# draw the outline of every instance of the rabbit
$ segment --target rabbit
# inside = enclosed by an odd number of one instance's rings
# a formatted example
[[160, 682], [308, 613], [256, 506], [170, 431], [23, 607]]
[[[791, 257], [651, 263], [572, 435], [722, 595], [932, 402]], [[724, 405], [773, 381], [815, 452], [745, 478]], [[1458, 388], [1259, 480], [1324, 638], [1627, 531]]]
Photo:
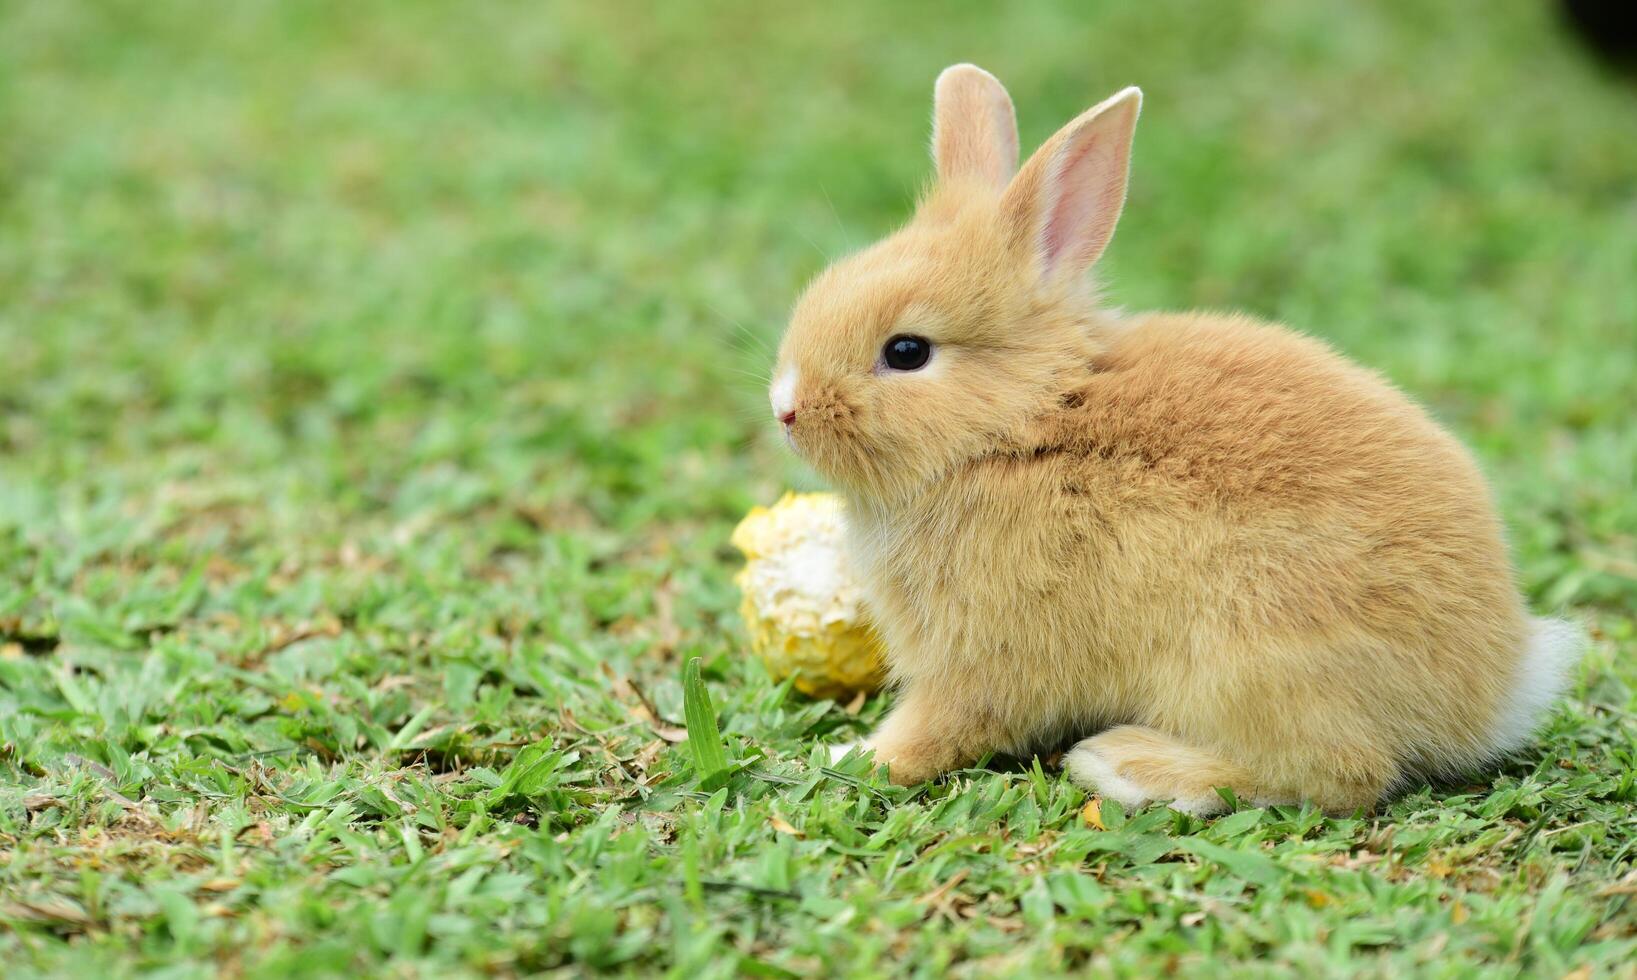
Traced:
[[1158, 802], [1206, 816], [1239, 799], [1267, 805], [1308, 801], [1334, 814], [1367, 811], [1415, 778], [1462, 774], [1523, 744], [1561, 690], [1584, 642], [1577, 627], [1528, 615], [1486, 483], [1467, 450], [1392, 384], [1307, 336], [1237, 314], [1124, 314], [1102, 307], [1088, 271], [1108, 245], [1123, 207], [1141, 90], [1128, 87], [1068, 122], [1020, 167], [1011, 97], [990, 73], [966, 63], [943, 71], [934, 88], [933, 181], [906, 227], [821, 272], [800, 295], [779, 346], [769, 400], [788, 444], [846, 499], [848, 556], [884, 645], [897, 703], [865, 744], [895, 783], [916, 784], [996, 752], [1024, 757], [1088, 734], [1063, 756], [1069, 779], [1128, 808]]

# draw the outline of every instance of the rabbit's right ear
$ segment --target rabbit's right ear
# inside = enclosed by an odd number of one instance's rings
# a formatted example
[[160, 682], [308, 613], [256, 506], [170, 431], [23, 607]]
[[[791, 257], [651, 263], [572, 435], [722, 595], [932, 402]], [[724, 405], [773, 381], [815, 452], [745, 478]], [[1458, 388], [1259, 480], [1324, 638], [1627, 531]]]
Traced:
[[1018, 139], [1014, 108], [1007, 91], [993, 75], [972, 64], [958, 64], [943, 70], [935, 84], [933, 156], [940, 181], [975, 179], [993, 188], [997, 193], [1006, 186], [1017, 169]]
[[1077, 117], [1046, 142], [1032, 155], [1002, 196], [1002, 208], [1011, 223], [1014, 235], [1030, 254], [1042, 279], [1059, 281], [1080, 275], [1098, 259], [1111, 238], [1124, 204], [1133, 135], [1143, 97], [1139, 89], [1130, 86]]

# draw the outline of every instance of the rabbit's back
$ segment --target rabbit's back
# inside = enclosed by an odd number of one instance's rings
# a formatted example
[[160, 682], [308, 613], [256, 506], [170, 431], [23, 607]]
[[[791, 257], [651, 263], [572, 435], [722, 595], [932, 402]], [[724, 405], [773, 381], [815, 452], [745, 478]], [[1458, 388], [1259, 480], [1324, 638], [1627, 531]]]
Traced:
[[1122, 330], [1050, 423], [1064, 447], [1064, 479], [1078, 479], [1091, 517], [1118, 523], [1120, 512], [1172, 518], [1193, 541], [1218, 539], [1217, 555], [1198, 555], [1203, 568], [1221, 573], [1200, 586], [1230, 584], [1245, 596], [1229, 604], [1250, 622], [1305, 628], [1344, 623], [1390, 635], [1426, 636], [1433, 623], [1470, 609], [1476, 621], [1461, 628], [1482, 633], [1500, 658], [1510, 658], [1526, 628], [1500, 524], [1483, 478], [1466, 450], [1420, 408], [1378, 375], [1344, 359], [1316, 340], [1240, 317], [1151, 316]]
[[1064, 396], [1062, 410], [1048, 415], [1039, 437], [1094, 460], [1129, 462], [1201, 500], [1261, 507], [1335, 507], [1345, 502], [1404, 519], [1406, 496], [1425, 506], [1433, 482], [1449, 496], [1462, 498], [1459, 510], [1491, 516], [1484, 482], [1464, 448], [1379, 375], [1341, 357], [1317, 340], [1239, 316], [1151, 315], [1111, 331], [1107, 349], [1092, 361], [1083, 380]]

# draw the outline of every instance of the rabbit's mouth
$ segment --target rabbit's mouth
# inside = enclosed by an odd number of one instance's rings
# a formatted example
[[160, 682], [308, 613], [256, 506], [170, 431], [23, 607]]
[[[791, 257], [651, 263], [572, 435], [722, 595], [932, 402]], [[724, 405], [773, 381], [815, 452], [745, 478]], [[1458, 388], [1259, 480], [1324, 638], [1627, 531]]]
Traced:
[[780, 419], [783, 437], [788, 447], [825, 476], [839, 481], [848, 479], [859, 457], [869, 456], [868, 450], [859, 445], [856, 429], [857, 412], [842, 399], [822, 395], [802, 401], [789, 415]]

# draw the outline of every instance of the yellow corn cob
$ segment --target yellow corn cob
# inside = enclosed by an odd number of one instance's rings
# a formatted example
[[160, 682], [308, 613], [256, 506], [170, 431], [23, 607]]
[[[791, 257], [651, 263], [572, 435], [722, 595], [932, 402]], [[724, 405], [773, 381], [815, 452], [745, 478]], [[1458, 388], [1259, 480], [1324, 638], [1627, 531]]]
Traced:
[[787, 494], [771, 508], [755, 507], [740, 523], [730, 539], [745, 555], [748, 563], [735, 579], [742, 592], [741, 612], [748, 629], [751, 645], [776, 681], [794, 675], [796, 688], [814, 697], [839, 697], [848, 693], [878, 688], [883, 678], [881, 642], [864, 617], [861, 590], [848, 573], [842, 559], [842, 498], [828, 493]]

